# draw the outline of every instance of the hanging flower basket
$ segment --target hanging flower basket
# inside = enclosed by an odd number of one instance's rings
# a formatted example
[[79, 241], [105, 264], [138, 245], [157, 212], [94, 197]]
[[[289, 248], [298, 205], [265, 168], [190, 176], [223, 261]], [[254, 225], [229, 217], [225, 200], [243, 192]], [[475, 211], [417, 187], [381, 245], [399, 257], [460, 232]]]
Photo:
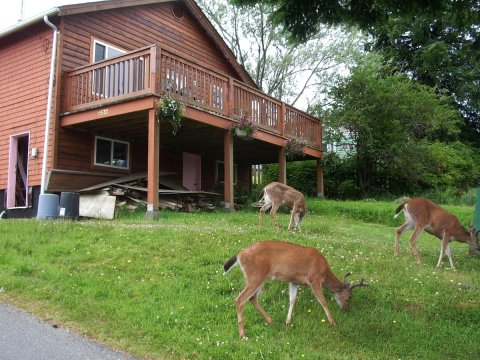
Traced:
[[245, 140], [249, 140], [253, 139], [253, 135], [257, 129], [254, 123], [249, 119], [245, 116], [240, 120], [240, 122], [233, 125], [230, 129], [231, 134]]
[[234, 131], [235, 131], [235, 135], [239, 137], [248, 137], [249, 132], [248, 129], [242, 128], [235, 128]]
[[286, 158], [290, 160], [292, 160], [296, 159], [305, 155], [304, 152], [304, 147], [306, 146], [306, 142], [304, 141], [298, 141], [294, 139], [288, 139], [285, 148]]
[[164, 95], [158, 102], [156, 109], [156, 113], [157, 121], [165, 121], [169, 122], [172, 128], [172, 134], [176, 135], [181, 126], [181, 122], [184, 114], [185, 108], [184, 104], [181, 101], [170, 98], [168, 95]]

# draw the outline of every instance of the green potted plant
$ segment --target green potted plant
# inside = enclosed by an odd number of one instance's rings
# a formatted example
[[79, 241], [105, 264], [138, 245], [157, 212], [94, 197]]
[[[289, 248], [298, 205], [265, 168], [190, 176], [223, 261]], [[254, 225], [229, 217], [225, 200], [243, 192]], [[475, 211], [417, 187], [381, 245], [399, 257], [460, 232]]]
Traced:
[[172, 127], [172, 134], [176, 135], [181, 126], [181, 122], [184, 115], [185, 108], [184, 104], [180, 101], [172, 98], [167, 95], [163, 95], [158, 101], [156, 109], [156, 113], [157, 121], [165, 121], [169, 122]]
[[285, 153], [288, 160], [293, 160], [299, 157], [304, 156], [304, 147], [306, 146], [306, 142], [304, 141], [298, 141], [294, 139], [288, 139], [286, 143], [285, 149]]
[[248, 140], [253, 138], [253, 135], [257, 129], [255, 124], [249, 119], [245, 116], [238, 122], [231, 126], [230, 130], [231, 134], [241, 138], [243, 139], [247, 139]]

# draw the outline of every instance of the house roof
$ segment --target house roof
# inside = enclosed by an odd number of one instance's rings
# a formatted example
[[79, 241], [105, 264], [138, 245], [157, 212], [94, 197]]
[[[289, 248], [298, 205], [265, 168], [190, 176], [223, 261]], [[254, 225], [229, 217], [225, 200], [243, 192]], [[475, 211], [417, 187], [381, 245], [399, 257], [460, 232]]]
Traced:
[[245, 69], [238, 62], [234, 54], [194, 0], [107, 0], [94, 2], [74, 4], [55, 7], [31, 18], [22, 21], [10, 27], [0, 31], [0, 39], [12, 34], [36, 23], [43, 21], [44, 16], [65, 16], [127, 7], [171, 2], [176, 1], [184, 3], [186, 7], [190, 10], [193, 16], [198, 20], [200, 25], [206, 30], [205, 32], [212, 40], [223, 55], [245, 83], [258, 88], [254, 81]]

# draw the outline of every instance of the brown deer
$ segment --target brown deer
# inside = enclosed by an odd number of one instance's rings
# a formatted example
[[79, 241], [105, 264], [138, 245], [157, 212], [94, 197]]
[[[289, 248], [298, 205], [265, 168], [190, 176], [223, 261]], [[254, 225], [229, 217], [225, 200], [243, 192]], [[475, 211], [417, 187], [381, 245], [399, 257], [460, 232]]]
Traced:
[[314, 248], [302, 246], [287, 242], [275, 241], [265, 241], [252, 244], [228, 260], [224, 265], [225, 274], [235, 265], [239, 263], [246, 280], [245, 287], [236, 299], [239, 334], [241, 338], [245, 337], [243, 314], [244, 306], [249, 299], [267, 323], [271, 325], [272, 321], [258, 301], [258, 296], [265, 282], [269, 279], [289, 281], [289, 293], [290, 303], [286, 323], [290, 324], [299, 285], [309, 284], [315, 296], [322, 306], [331, 325], [337, 325], [327, 306], [327, 302], [322, 291], [322, 287], [332, 292], [337, 303], [341, 309], [347, 310], [353, 288], [360, 286], [367, 286], [363, 278], [359, 283], [352, 285], [347, 282], [346, 278], [350, 273], [346, 274], [343, 281], [338, 280], [331, 271], [328, 263], [324, 256]]
[[300, 232], [300, 224], [307, 211], [305, 199], [303, 194], [297, 190], [287, 185], [277, 182], [272, 182], [265, 186], [263, 190], [263, 196], [259, 203], [264, 203], [259, 212], [259, 224], [263, 226], [263, 215], [267, 210], [271, 208], [270, 214], [272, 222], [274, 222], [277, 228], [276, 215], [277, 210], [282, 206], [290, 208], [291, 212], [290, 222], [288, 228], [289, 232], [291, 229], [294, 221], [295, 225], [294, 229], [298, 229]]
[[395, 250], [394, 252], [395, 256], [399, 256], [399, 241], [401, 234], [410, 229], [414, 229], [410, 239], [411, 246], [418, 265], [422, 263], [416, 245], [417, 239], [423, 230], [435, 236], [441, 240], [440, 256], [436, 267], [441, 267], [445, 252], [448, 256], [450, 262], [451, 268], [455, 268], [453, 260], [452, 252], [448, 243], [451, 241], [456, 241], [469, 244], [479, 250], [477, 239], [478, 232], [473, 228], [469, 231], [462, 226], [457, 218], [433, 202], [425, 198], [420, 197], [409, 200], [398, 207], [395, 212], [395, 217], [397, 217], [403, 209], [405, 217], [405, 223], [396, 229]]

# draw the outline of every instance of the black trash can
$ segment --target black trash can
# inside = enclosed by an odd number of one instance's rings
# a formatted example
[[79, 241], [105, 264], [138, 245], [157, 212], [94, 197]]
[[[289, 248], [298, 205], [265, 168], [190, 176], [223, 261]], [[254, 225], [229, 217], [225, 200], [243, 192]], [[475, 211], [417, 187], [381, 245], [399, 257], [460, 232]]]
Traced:
[[76, 220], [79, 218], [79, 193], [73, 192], [61, 192], [60, 199], [60, 207], [59, 216], [62, 218]]

